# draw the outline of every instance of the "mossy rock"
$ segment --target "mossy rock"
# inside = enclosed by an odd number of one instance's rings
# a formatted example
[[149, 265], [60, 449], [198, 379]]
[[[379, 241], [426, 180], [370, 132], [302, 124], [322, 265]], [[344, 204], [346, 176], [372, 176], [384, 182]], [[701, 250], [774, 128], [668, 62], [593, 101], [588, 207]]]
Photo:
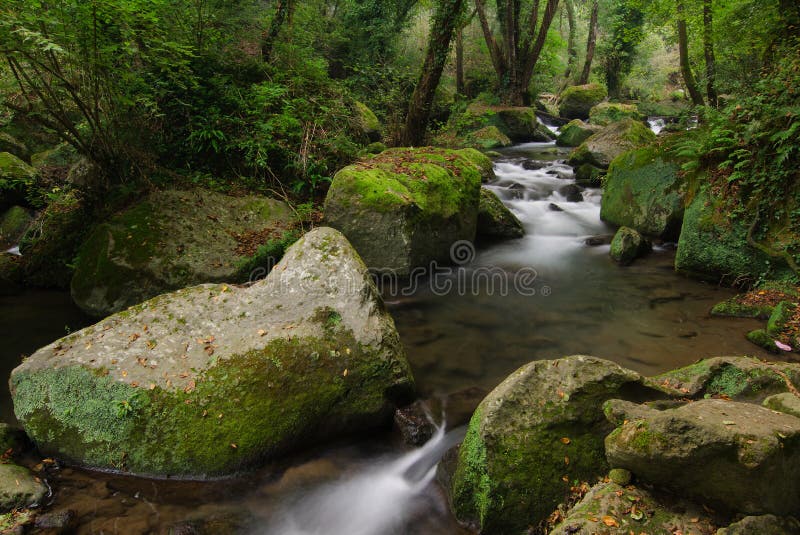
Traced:
[[605, 400], [620, 396], [638, 385], [639, 375], [610, 362], [591, 357], [574, 356], [552, 361], [537, 361], [524, 366], [512, 374], [486, 397], [475, 412], [458, 454], [458, 461], [452, 481], [452, 502], [457, 519], [472, 524], [483, 533], [522, 533], [529, 525], [536, 525], [547, 517], [569, 491], [571, 482], [592, 480], [608, 472], [602, 438], [612, 428], [603, 416], [601, 405]]
[[630, 227], [646, 235], [671, 240], [678, 240], [683, 219], [687, 186], [680, 174], [680, 166], [676, 161], [668, 156], [663, 146], [652, 144], [622, 154], [611, 162], [605, 181], [601, 209], [601, 219], [614, 225]]
[[603, 129], [600, 127], [585, 123], [579, 119], [575, 119], [570, 122], [561, 128], [560, 132], [556, 141], [557, 146], [570, 147], [575, 147], [579, 146], [590, 137]]
[[659, 410], [616, 400], [607, 403], [607, 410], [616, 413], [631, 409], [623, 424], [604, 440], [609, 465], [630, 470], [637, 479], [701, 502], [719, 510], [746, 513], [769, 513], [784, 515], [796, 513], [800, 497], [800, 419], [752, 404], [719, 399], [702, 399], [671, 409]]
[[80, 160], [80, 156], [72, 146], [66, 143], [62, 143], [50, 149], [33, 154], [31, 158], [31, 163], [34, 168], [39, 169], [47, 167], [68, 168], [75, 164]]
[[602, 102], [590, 109], [589, 116], [589, 122], [594, 125], [605, 126], [624, 119], [629, 118], [638, 121], [643, 121], [647, 118], [640, 113], [635, 105], [606, 102]]
[[795, 351], [800, 351], [800, 338], [796, 338], [787, 340], [788, 336], [786, 331], [797, 310], [797, 302], [782, 301], [773, 309], [772, 313], [769, 317], [766, 329], [760, 329], [752, 331], [747, 334], [747, 339], [756, 345], [776, 354], [784, 352], [777, 344], [785, 345]]
[[650, 143], [656, 139], [655, 134], [641, 122], [629, 119], [625, 119], [606, 127], [600, 132], [591, 136], [577, 148], [573, 151], [568, 160], [568, 164], [574, 167], [578, 167], [584, 164], [589, 164], [602, 169], [607, 169], [614, 159], [626, 152]]
[[606, 171], [590, 164], [583, 164], [575, 168], [575, 173], [576, 185], [587, 187], [600, 187], [605, 176]]
[[764, 305], [754, 305], [744, 304], [739, 300], [738, 296], [735, 296], [713, 306], [710, 312], [712, 316], [746, 318], [768, 319], [774, 310], [774, 306]]
[[524, 227], [517, 217], [505, 206], [495, 193], [488, 189], [482, 187], [478, 212], [477, 235], [489, 240], [508, 239], [520, 238], [524, 236]]
[[6, 152], [11, 154], [24, 161], [29, 162], [31, 157], [30, 151], [25, 144], [9, 134], [4, 132], [0, 132], [0, 152]]
[[675, 118], [680, 116], [689, 109], [685, 103], [669, 101], [663, 101], [661, 102], [640, 102], [636, 105], [638, 112], [647, 117], [656, 117]]
[[457, 136], [468, 136], [471, 132], [492, 126], [496, 128], [513, 142], [544, 142], [552, 140], [554, 136], [537, 118], [534, 108], [522, 107], [490, 106], [483, 102], [477, 101], [469, 105], [465, 113], [451, 121], [450, 127]]
[[630, 265], [636, 259], [648, 253], [651, 249], [651, 244], [637, 231], [627, 227], [621, 227], [617, 232], [612, 240], [610, 250], [610, 255], [613, 260], [622, 265]]
[[787, 414], [800, 418], [800, 397], [791, 392], [785, 392], [785, 393], [773, 395], [765, 399], [762, 405], [769, 409]]
[[717, 357], [709, 359], [705, 359], [686, 367], [664, 373], [647, 379], [648, 384], [670, 395], [680, 398], [700, 399], [707, 397], [723, 397], [742, 401], [760, 402], [770, 395], [787, 392], [788, 388], [784, 376], [788, 377], [792, 384], [800, 384], [800, 364], [781, 362], [767, 363], [751, 357]]
[[30, 191], [34, 186], [37, 173], [34, 168], [13, 154], [6, 152], [0, 152], [0, 210], [18, 204], [24, 204]]
[[[664, 494], [659, 494], [638, 487], [617, 484], [613, 482], [603, 482], [592, 487], [586, 495], [566, 513], [566, 517], [548, 534], [553, 535], [594, 535], [598, 533], [627, 535], [631, 532], [650, 535], [673, 535], [677, 533], [713, 533], [713, 521], [701, 506]], [[604, 522], [609, 518], [613, 520], [609, 525]]]
[[382, 126], [379, 120], [372, 110], [368, 106], [361, 102], [355, 101], [353, 106], [355, 113], [357, 122], [359, 127], [365, 136], [372, 142], [377, 142], [381, 140], [382, 134]]
[[17, 245], [27, 229], [33, 220], [31, 213], [25, 208], [18, 206], [13, 206], [0, 216], [0, 250], [5, 250], [15, 245]]
[[286, 203], [270, 198], [253, 196], [233, 197], [202, 190], [190, 191], [166, 191], [153, 193], [144, 200], [94, 229], [80, 248], [71, 287], [73, 299], [80, 308], [92, 316], [99, 317], [116, 312], [164, 292], [206, 282], [242, 283], [263, 275], [281, 256], [286, 246], [299, 236], [294, 215]]
[[82, 201], [72, 192], [68, 192], [49, 204], [38, 216], [23, 237], [20, 244], [20, 250], [23, 256], [20, 260], [20, 267], [25, 285], [37, 287], [67, 289], [74, 274], [74, 262], [78, 249], [89, 231], [93, 223]]
[[317, 228], [297, 241], [267, 278], [247, 287], [206, 284], [163, 295], [119, 313], [37, 351], [12, 372], [10, 382], [15, 416], [42, 453], [84, 466], [142, 474], [196, 478], [226, 475], [348, 433], [389, 425], [395, 404], [408, 402], [413, 394], [413, 380], [397, 333], [367, 269], [347, 240], [332, 228]]
[[492, 172], [492, 161], [473, 149], [452, 150], [429, 148], [393, 148], [373, 158], [342, 169], [335, 175], [325, 201], [324, 211], [326, 223], [345, 234], [370, 268], [403, 276], [410, 274], [413, 269], [429, 266], [432, 261], [449, 263], [452, 244], [461, 240], [471, 241], [475, 239], [481, 180]]
[[26, 468], [9, 463], [0, 463], [0, 513], [6, 513], [15, 509], [25, 508], [41, 502], [47, 493], [47, 487], [33, 476]]
[[507, 147], [512, 145], [511, 139], [500, 131], [496, 126], [488, 126], [470, 133], [466, 137], [466, 145], [479, 149], [488, 150]]
[[749, 227], [743, 220], [731, 217], [720, 196], [709, 194], [708, 189], [703, 189], [695, 196], [686, 209], [674, 266], [679, 273], [714, 282], [732, 284], [737, 282], [757, 280], [761, 275], [770, 274], [777, 278], [790, 275], [790, 270], [781, 260], [772, 257], [748, 244], [747, 238]]
[[718, 530], [715, 535], [797, 535], [800, 531], [800, 523], [795, 517], [781, 517], [773, 515], [760, 515], [758, 516], [747, 516], [736, 522]]
[[559, 111], [560, 116], [569, 119], [588, 119], [590, 111], [592, 108], [607, 98], [608, 94], [607, 89], [603, 86], [599, 84], [586, 84], [588, 85], [572, 86], [567, 88], [560, 96]]

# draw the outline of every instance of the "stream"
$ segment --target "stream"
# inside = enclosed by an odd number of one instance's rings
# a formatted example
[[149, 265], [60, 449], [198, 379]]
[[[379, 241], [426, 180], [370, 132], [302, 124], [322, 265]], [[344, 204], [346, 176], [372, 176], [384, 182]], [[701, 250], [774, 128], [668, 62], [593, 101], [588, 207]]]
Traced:
[[[446, 269], [403, 293], [384, 287], [385, 298], [399, 330], [423, 399], [477, 389], [490, 390], [517, 367], [534, 360], [581, 353], [606, 358], [647, 375], [692, 363], [702, 357], [730, 354], [768, 356], [744, 339], [743, 332], [760, 327], [759, 321], [712, 318], [707, 314], [712, 305], [733, 295], [733, 291], [680, 277], [673, 272], [674, 244], [660, 244], [649, 256], [628, 267], [618, 267], [609, 258], [608, 236], [614, 231], [599, 220], [601, 190], [585, 189], [579, 202], [569, 202], [562, 187], [574, 183], [571, 169], [562, 163], [568, 151], [551, 144], [531, 143], [505, 149], [495, 162], [497, 180], [489, 186], [522, 221], [528, 234], [522, 239], [475, 248], [465, 243], [456, 268]], [[441, 489], [434, 481], [435, 466], [442, 453], [460, 439], [463, 428], [448, 433], [442, 426], [428, 444], [416, 450], [403, 447], [396, 433], [334, 443], [267, 466], [244, 477], [214, 482], [155, 481], [53, 466], [48, 477], [55, 490], [51, 510], [73, 510], [79, 520], [78, 534], [173, 533], [233, 533], [228, 528], [255, 535], [381, 535], [400, 534], [453, 535], [465, 533], [451, 516]], [[25, 354], [91, 322], [72, 305], [67, 293], [28, 291], [20, 295], [0, 297], [0, 332], [4, 333], [0, 370], [5, 378]], [[5, 386], [0, 391], [0, 418], [13, 422], [9, 392]], [[202, 518], [214, 520], [203, 531], [196, 527]], [[587, 246], [587, 238], [600, 236], [599, 245]]]

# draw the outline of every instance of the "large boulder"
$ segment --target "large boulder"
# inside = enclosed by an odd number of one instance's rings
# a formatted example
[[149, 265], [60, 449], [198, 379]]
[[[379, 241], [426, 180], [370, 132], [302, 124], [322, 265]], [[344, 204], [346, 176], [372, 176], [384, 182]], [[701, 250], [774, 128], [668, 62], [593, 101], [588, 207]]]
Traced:
[[40, 502], [47, 493], [48, 488], [25, 468], [11, 463], [0, 463], [0, 513], [5, 513], [14, 509], [27, 507]]
[[37, 173], [34, 168], [13, 154], [6, 152], [0, 152], [0, 210], [16, 204], [20, 204], [24, 203], [30, 190], [34, 185]]
[[647, 379], [650, 385], [672, 396], [681, 398], [700, 399], [706, 397], [715, 397], [754, 402], [760, 402], [770, 395], [788, 392], [787, 379], [790, 384], [800, 384], [800, 364], [784, 362], [766, 362], [750, 357], [716, 357], [701, 360], [691, 365]]
[[589, 120], [591, 124], [602, 126], [606, 126], [615, 122], [628, 118], [638, 121], [643, 121], [647, 118], [640, 113], [635, 105], [631, 105], [618, 103], [602, 102], [591, 109], [589, 113]]
[[512, 140], [495, 126], [487, 126], [470, 133], [466, 135], [465, 141], [465, 145], [478, 149], [488, 150], [508, 147], [512, 145]]
[[579, 119], [575, 119], [570, 122], [561, 128], [556, 143], [558, 146], [569, 147], [575, 147], [579, 146], [591, 136], [601, 131], [602, 127], [597, 126], [585, 123]]
[[748, 516], [724, 528], [718, 530], [715, 535], [797, 535], [800, 531], [800, 522], [792, 517], [778, 517], [774, 515], [761, 515], [759, 516]]
[[450, 249], [456, 241], [471, 241], [475, 239], [481, 180], [484, 173], [491, 172], [491, 160], [474, 149], [451, 150], [430, 148], [400, 148], [388, 150], [375, 157], [344, 168], [335, 175], [325, 201], [325, 222], [345, 234], [370, 268], [403, 276], [416, 268], [429, 266], [431, 262], [450, 262]]
[[534, 108], [526, 107], [516, 107], [494, 106], [478, 101], [469, 105], [465, 113], [457, 117], [452, 127], [458, 135], [465, 135], [488, 126], [494, 126], [504, 135], [508, 137], [512, 142], [529, 142], [533, 141], [544, 142], [552, 140], [554, 136], [538, 119]]
[[18, 206], [13, 206], [0, 215], [0, 252], [18, 244], [27, 229], [33, 220], [31, 213], [25, 208]]
[[[708, 188], [703, 188], [691, 201], [686, 209], [675, 261], [676, 270], [680, 273], [715, 282], [723, 282], [729, 284], [749, 280], [757, 280], [762, 274], [771, 273], [777, 278], [792, 274], [782, 259], [773, 257], [760, 248], [754, 247], [749, 243], [750, 225], [746, 218], [730, 216], [731, 207], [727, 205], [724, 196], [710, 193]], [[794, 245], [784, 243], [779, 247], [793, 250], [800, 246], [800, 237], [794, 236]], [[769, 232], [767, 239], [777, 238]]]
[[600, 168], [607, 169], [612, 161], [623, 153], [654, 141], [657, 137], [642, 122], [626, 119], [608, 126], [600, 132], [590, 137], [572, 152], [567, 162], [574, 167], [578, 167], [584, 164], [589, 164]]
[[452, 502], [456, 516], [462, 521], [475, 524], [482, 533], [521, 533], [530, 525], [536, 525], [548, 516], [569, 491], [570, 482], [591, 480], [607, 472], [602, 438], [611, 428], [600, 410], [604, 400], [619, 396], [638, 385], [639, 375], [608, 361], [586, 356], [573, 356], [557, 360], [532, 362], [513, 373], [483, 400], [473, 415], [464, 441], [459, 450], [457, 464], [452, 481]]
[[605, 182], [601, 208], [601, 219], [618, 226], [628, 226], [646, 235], [672, 240], [678, 240], [683, 219], [686, 190], [685, 182], [679, 174], [680, 166], [672, 159], [667, 156], [665, 150], [661, 145], [653, 144], [622, 154], [611, 162]]
[[587, 494], [569, 511], [564, 519], [548, 535], [593, 535], [600, 533], [611, 535], [626, 535], [633, 533], [652, 535], [674, 535], [678, 533], [713, 533], [713, 524], [701, 507], [683, 500], [667, 497], [657, 496], [645, 489], [629, 486], [621, 486], [613, 482], [603, 482], [591, 488]]
[[572, 86], [567, 88], [560, 96], [559, 111], [560, 116], [569, 119], [588, 119], [590, 111], [592, 108], [607, 98], [608, 94], [607, 90], [604, 86], [597, 84], [586, 84], [588, 85]]
[[317, 228], [298, 240], [267, 278], [246, 288], [206, 284], [159, 296], [40, 349], [12, 372], [10, 382], [15, 414], [29, 436], [44, 454], [89, 467], [163, 476], [199, 477], [226, 475], [259, 462], [351, 432], [389, 424], [395, 403], [409, 401], [414, 384], [394, 325], [363, 262], [345, 238], [332, 228]]
[[382, 136], [382, 126], [379, 120], [372, 110], [368, 106], [361, 102], [355, 101], [353, 106], [358, 126], [361, 131], [367, 139], [372, 142], [379, 142]]
[[638, 478], [725, 510], [753, 514], [769, 513], [781, 515], [797, 514], [800, 510], [800, 419], [755, 405], [718, 399], [702, 399], [676, 408], [661, 411], [619, 400], [607, 402], [606, 409], [620, 425], [605, 441], [610, 466], [628, 469]]
[[637, 231], [627, 227], [621, 227], [617, 232], [612, 240], [610, 250], [610, 255], [613, 260], [622, 265], [630, 265], [633, 261], [649, 252], [651, 248], [651, 244]]
[[488, 189], [482, 188], [480, 194], [477, 229], [477, 235], [484, 238], [491, 239], [508, 239], [521, 238], [524, 234], [524, 227], [517, 217], [505, 206], [495, 193]]
[[166, 191], [153, 193], [143, 201], [94, 229], [80, 248], [71, 287], [73, 299], [79, 307], [92, 316], [100, 317], [119, 311], [164, 292], [206, 282], [246, 282], [280, 258], [284, 248], [297, 237], [296, 222], [287, 204], [270, 198], [253, 196], [233, 197], [207, 191]]

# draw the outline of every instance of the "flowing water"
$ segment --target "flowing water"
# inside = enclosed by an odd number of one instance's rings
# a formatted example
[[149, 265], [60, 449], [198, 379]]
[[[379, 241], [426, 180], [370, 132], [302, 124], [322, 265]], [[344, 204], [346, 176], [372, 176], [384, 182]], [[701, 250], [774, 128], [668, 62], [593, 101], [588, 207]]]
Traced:
[[[518, 216], [527, 230], [525, 238], [476, 248], [465, 242], [456, 257], [461, 266], [443, 269], [402, 294], [387, 288], [385, 298], [394, 317], [423, 396], [446, 395], [472, 388], [491, 389], [516, 368], [530, 361], [581, 353], [607, 358], [648, 375], [693, 362], [700, 357], [726, 354], [767, 356], [744, 339], [743, 333], [761, 325], [756, 321], [711, 318], [707, 313], [713, 304], [734, 295], [732, 291], [679, 277], [673, 272], [674, 246], [665, 243], [630, 267], [619, 267], [608, 259], [610, 228], [600, 221], [600, 190], [581, 191], [581, 201], [563, 187], [574, 184], [571, 169], [562, 164], [567, 152], [550, 144], [526, 144], [507, 149], [496, 162], [497, 181], [488, 185]], [[390, 434], [346, 441], [303, 453], [241, 478], [207, 483], [145, 480], [57, 467], [49, 468], [49, 479], [56, 490], [51, 508], [57, 511], [72, 509], [79, 519], [78, 534], [169, 533], [170, 526], [206, 517], [243, 526], [250, 535], [372, 535], [399, 534], [452, 535], [464, 533], [449, 513], [442, 492], [432, 480], [435, 461], [460, 435], [440, 431], [424, 448], [408, 451]], [[0, 370], [6, 377], [21, 356], [89, 322], [69, 302], [69, 295], [50, 292], [27, 292], [21, 295], [0, 298], [0, 325], [4, 342]], [[5, 386], [0, 392], [2, 419], [11, 419], [10, 397]]]

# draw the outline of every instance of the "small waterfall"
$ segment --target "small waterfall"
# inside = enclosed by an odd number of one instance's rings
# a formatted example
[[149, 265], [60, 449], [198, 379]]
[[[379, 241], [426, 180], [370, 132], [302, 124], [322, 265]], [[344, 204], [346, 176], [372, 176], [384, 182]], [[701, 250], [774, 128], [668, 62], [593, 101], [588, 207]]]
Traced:
[[258, 535], [388, 535], [394, 533], [405, 533], [403, 526], [412, 519], [419, 500], [434, 478], [437, 464], [445, 452], [462, 441], [466, 430], [462, 428], [445, 433], [443, 425], [423, 447], [393, 458], [380, 460], [358, 473], [313, 490], [282, 509], [265, 529], [258, 531]]
[[659, 135], [666, 125], [665, 119], [660, 117], [649, 117], [648, 120], [648, 124], [651, 130], [657, 135]]

